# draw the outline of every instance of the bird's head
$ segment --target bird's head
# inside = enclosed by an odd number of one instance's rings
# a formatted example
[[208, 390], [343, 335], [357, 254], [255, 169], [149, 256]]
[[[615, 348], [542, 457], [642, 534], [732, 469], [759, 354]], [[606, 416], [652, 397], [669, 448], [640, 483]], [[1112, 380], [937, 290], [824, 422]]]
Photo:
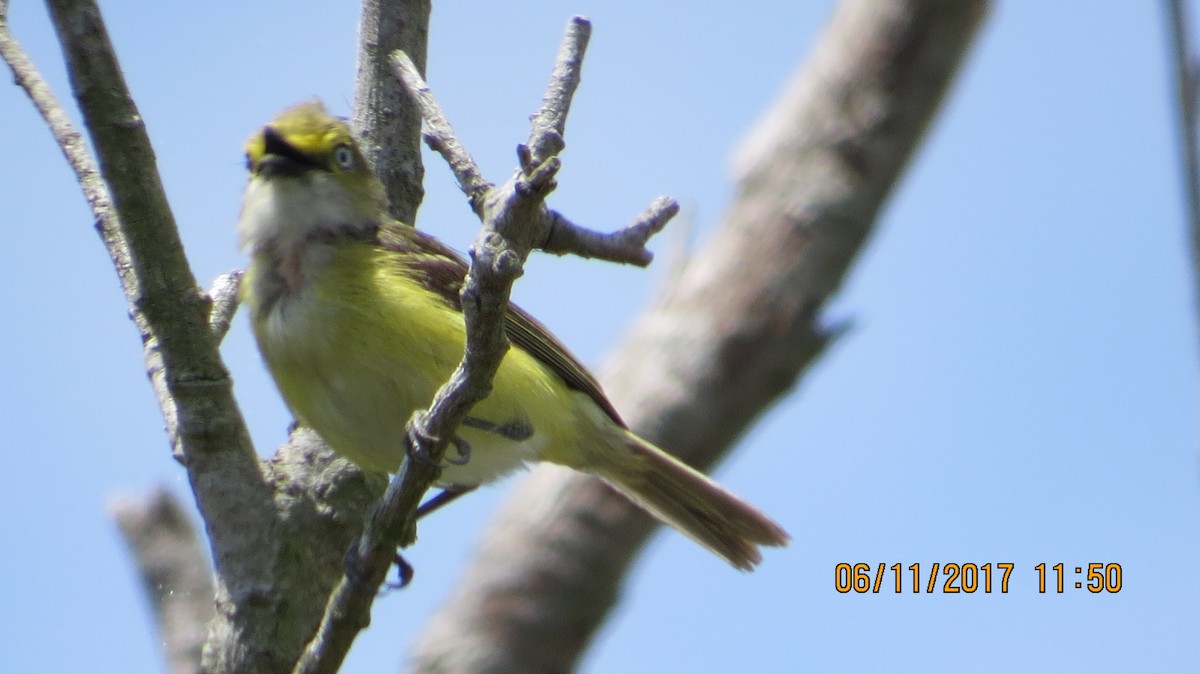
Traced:
[[300, 243], [313, 239], [349, 234], [377, 227], [386, 213], [386, 200], [382, 186], [358, 146], [348, 125], [342, 120], [328, 113], [321, 102], [314, 100], [295, 105], [255, 132], [246, 143], [246, 163], [251, 177], [244, 196], [238, 228], [240, 246], [256, 251], [266, 247]]

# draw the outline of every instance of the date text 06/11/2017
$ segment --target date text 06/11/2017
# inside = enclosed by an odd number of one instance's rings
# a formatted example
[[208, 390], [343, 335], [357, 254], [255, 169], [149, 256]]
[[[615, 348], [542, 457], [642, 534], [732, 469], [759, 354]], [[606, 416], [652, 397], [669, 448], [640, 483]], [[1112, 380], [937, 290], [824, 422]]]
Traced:
[[[932, 563], [928, 565], [879, 562], [875, 565], [867, 563], [839, 563], [835, 565], [835, 590], [840, 593], [937, 593], [946, 594], [1007, 593], [1016, 586], [1011, 584], [1016, 564], [1010, 562], [990, 563]], [[1114, 594], [1122, 590], [1123, 572], [1121, 564], [1097, 562], [1071, 567], [1061, 562], [1051, 565], [1042, 562], [1032, 567], [1036, 574], [1036, 583], [1031, 582], [1029, 587], [1042, 594], [1051, 593], [1060, 594], [1073, 590], [1086, 591], [1095, 594], [1105, 593]]]

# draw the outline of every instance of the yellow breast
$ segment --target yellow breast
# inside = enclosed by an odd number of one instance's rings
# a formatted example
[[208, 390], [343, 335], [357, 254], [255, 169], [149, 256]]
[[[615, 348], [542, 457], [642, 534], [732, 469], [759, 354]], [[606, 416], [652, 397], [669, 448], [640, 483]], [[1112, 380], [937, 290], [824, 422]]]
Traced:
[[[394, 472], [405, 458], [403, 440], [406, 423], [416, 409], [427, 407], [438, 387], [448, 380], [464, 351], [464, 329], [461, 314], [417, 280], [404, 268], [402, 255], [364, 241], [308, 244], [296, 287], [282, 289], [268, 278], [280, 262], [256, 255], [243, 282], [246, 305], [252, 314], [254, 331], [267, 364], [293, 413], [319, 433], [335, 450], [369, 471]], [[453, 458], [459, 449], [469, 447], [470, 459], [465, 465], [446, 465], [441, 482], [448, 484], [485, 483], [540, 457], [561, 461], [577, 443], [575, 396], [560, 378], [524, 351], [514, 347], [505, 358], [495, 380], [492, 395], [472, 410], [473, 427], [462, 427], [446, 455]]]

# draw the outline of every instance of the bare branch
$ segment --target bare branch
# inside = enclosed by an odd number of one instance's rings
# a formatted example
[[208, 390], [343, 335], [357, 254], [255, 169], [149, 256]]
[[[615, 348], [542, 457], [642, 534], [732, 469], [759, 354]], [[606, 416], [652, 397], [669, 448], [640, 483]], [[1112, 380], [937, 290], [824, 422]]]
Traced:
[[428, 145], [446, 161], [477, 213], [482, 206], [484, 195], [494, 186], [484, 178], [480, 169], [471, 155], [461, 144], [423, 77], [406, 52], [399, 50], [391, 56], [392, 67], [398, 81], [402, 83], [411, 100], [418, 108], [427, 128], [424, 137]]
[[206, 563], [207, 555], [181, 504], [165, 490], [157, 490], [144, 498], [121, 498], [110, 504], [110, 511], [136, 560], [140, 577], [155, 613], [170, 671], [176, 674], [190, 674], [200, 671], [201, 652], [206, 634], [205, 626], [213, 615], [213, 591], [211, 570]]
[[[602, 378], [609, 395], [636, 433], [701, 467], [711, 466], [773, 401], [791, 388], [832, 337], [817, 323], [821, 307], [837, 288], [871, 229], [876, 214], [927, 127], [977, 28], [986, 5], [983, 0], [846, 0], [840, 4], [809, 60], [745, 146], [738, 197], [712, 241], [689, 260], [686, 267], [635, 326]], [[615, 601], [629, 565], [654, 528], [650, 519], [594, 478], [541, 465], [520, 486], [490, 526], [466, 574], [416, 643], [410, 669], [421, 672], [570, 672]]]
[[[128, 92], [97, 6], [88, 0], [52, 0], [49, 5], [74, 91], [99, 160], [95, 161], [48, 89], [3, 27], [4, 56], [50, 127], [77, 176], [119, 278], [143, 344], [147, 372], [164, 418], [173, 453], [185, 466], [208, 531], [217, 574], [216, 615], [203, 656], [207, 669], [270, 671], [280, 651], [292, 658], [303, 642], [283, 639], [293, 621], [277, 624], [283, 606], [298, 605], [296, 588], [277, 575], [281, 559], [295, 567], [309, 560], [284, 547], [284, 534], [295, 534], [301, 527], [288, 519], [298, 508], [275, 507], [272, 488], [266, 481], [233, 398], [230, 380], [217, 351], [217, 340], [227, 308], [218, 305], [214, 313], [189, 268], [155, 166], [154, 155], [141, 118]], [[318, 529], [330, 518], [312, 514], [299, 519]], [[325, 589], [329, 585], [315, 581], [309, 567], [300, 570], [307, 585]], [[284, 490], [299, 482], [291, 473], [292, 482], [276, 481]]]
[[15, 83], [24, 90], [44, 120], [74, 173], [95, 218], [95, 223], [117, 271], [126, 297], [133, 298], [139, 294], [130, 254], [123, 237], [119, 233], [120, 227], [106, 186], [81, 134], [77, 131], [45, 80], [10, 32], [7, 17], [7, 0], [0, 0], [0, 54], [13, 72]]
[[[570, 20], [540, 110], [531, 120], [531, 134], [527, 143], [518, 146], [519, 173], [502, 189], [497, 189], [485, 179], [470, 153], [462, 146], [428, 86], [408, 57], [402, 51], [393, 55], [392, 62], [396, 75], [417, 103], [426, 121], [425, 141], [445, 159], [476, 212], [486, 220], [483, 210], [490, 207], [502, 221], [509, 213], [521, 213], [522, 202], [500, 207], [514, 192], [530, 189], [546, 194], [553, 190], [559, 165], [556, 155], [565, 147], [563, 136], [568, 111], [581, 78], [582, 62], [592, 27], [585, 17], [576, 16]], [[646, 267], [654, 256], [644, 246], [678, 211], [678, 205], [666, 197], [660, 197], [626, 228], [612, 233], [601, 233], [583, 228], [538, 201], [536, 211], [514, 219], [522, 232], [527, 226], [530, 245], [555, 254], [571, 254]], [[510, 224], [495, 228], [511, 238]]]
[[[235, 307], [237, 274], [220, 278], [209, 297], [202, 292], [188, 267], [155, 168], [154, 157], [141, 118], [131, 100], [94, 1], [52, 0], [49, 7], [65, 53], [70, 78], [99, 158], [98, 164], [8, 30], [6, 3], [0, 0], [0, 48], [18, 80], [42, 113], [78, 177], [118, 275], [143, 342], [148, 373], [163, 414], [174, 454], [185, 466], [208, 530], [217, 575], [216, 609], [202, 656], [204, 670], [271, 672], [288, 670], [317, 626], [323, 605], [342, 570], [342, 554], [382, 488], [344, 460], [336, 458], [314, 434], [299, 429], [266, 465], [258, 461], [232, 397], [228, 377], [216, 349]], [[420, 153], [414, 126], [408, 152]], [[416, 31], [425, 34], [428, 1]], [[422, 45], [402, 44], [414, 53], [425, 53]], [[421, 4], [423, 0], [387, 4]]]
[[[73, 88], [97, 150], [103, 182], [91, 178], [96, 173], [88, 158], [79, 159], [84, 168], [77, 170], [81, 180], [102, 190], [99, 199], [88, 195], [103, 238], [122, 279], [133, 317], [146, 343], [146, 360], [177, 451], [192, 471], [195, 485], [202, 470], [233, 471], [223, 477], [261, 484], [257, 464], [242, 418], [232, 399], [230, 382], [208, 327], [209, 305], [192, 276], [155, 167], [154, 155], [141, 118], [130, 98], [97, 7], [86, 0], [51, 0], [51, 13], [65, 54]], [[236, 513], [244, 494], [235, 500], [227, 488], [208, 493], [197, 492], [203, 511], [207, 504], [231, 517], [233, 526], [252, 526]], [[111, 202], [103, 192], [105, 185], [111, 192]]]
[[[524, 261], [536, 244], [548, 240], [551, 231], [574, 226], [545, 207], [544, 199], [554, 188], [565, 118], [577, 84], [589, 28], [586, 20], [576, 16], [569, 24], [542, 111], [535, 119], [529, 142], [519, 150], [520, 171], [498, 189], [485, 180], [467, 151], [461, 146], [423, 79], [403, 52], [396, 52], [391, 63], [425, 117], [434, 146], [446, 158], [484, 226], [471, 249], [471, 263], [461, 294], [467, 337], [464, 357], [448, 382], [439, 389], [428, 411], [414, 413], [405, 441], [411, 457], [392, 480], [385, 495], [348, 557], [348, 571], [331, 597], [320, 627], [294, 671], [298, 673], [336, 672], [358, 632], [367, 625], [376, 588], [382, 583], [394, 559], [395, 548], [415, 541], [415, 514], [423, 495], [437, 477], [447, 442], [472, 407], [491, 393], [491, 383], [509, 346], [503, 325], [512, 285], [521, 274]], [[624, 250], [634, 245], [643, 251], [646, 237], [661, 228], [677, 209], [669, 200], [659, 200], [644, 218], [601, 245], [595, 243], [595, 251], [617, 250], [625, 258], [640, 259]], [[579, 235], [579, 241], [597, 241], [601, 235]]]
[[623, 229], [605, 234], [586, 229], [572, 223], [555, 211], [550, 212], [555, 219], [548, 239], [541, 249], [546, 252], [560, 254], [571, 253], [584, 257], [593, 257], [645, 267], [653, 260], [653, 254], [644, 247], [649, 239], [662, 230], [665, 226], [679, 211], [679, 206], [674, 200], [667, 197], [660, 197]]
[[552, 156], [556, 156], [564, 149], [565, 126], [571, 103], [581, 80], [582, 60], [591, 36], [591, 24], [585, 17], [575, 16], [569, 22], [541, 108], [533, 117], [531, 140], [529, 144], [530, 154], [534, 162], [539, 163]]

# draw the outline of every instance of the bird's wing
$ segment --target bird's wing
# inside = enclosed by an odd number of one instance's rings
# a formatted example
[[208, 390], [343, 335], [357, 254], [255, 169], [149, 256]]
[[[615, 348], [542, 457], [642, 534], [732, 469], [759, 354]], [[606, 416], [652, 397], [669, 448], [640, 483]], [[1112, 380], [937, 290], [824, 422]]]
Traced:
[[[457, 311], [462, 311], [460, 293], [468, 268], [466, 260], [455, 251], [436, 239], [409, 226], [391, 222], [380, 229], [378, 237], [381, 245], [402, 255], [404, 268], [418, 281]], [[619, 425], [625, 425], [594, 377], [578, 359], [540, 322], [518, 306], [510, 303], [505, 322], [506, 331], [513, 344], [533, 356], [562, 378], [567, 385], [588, 395]]]

